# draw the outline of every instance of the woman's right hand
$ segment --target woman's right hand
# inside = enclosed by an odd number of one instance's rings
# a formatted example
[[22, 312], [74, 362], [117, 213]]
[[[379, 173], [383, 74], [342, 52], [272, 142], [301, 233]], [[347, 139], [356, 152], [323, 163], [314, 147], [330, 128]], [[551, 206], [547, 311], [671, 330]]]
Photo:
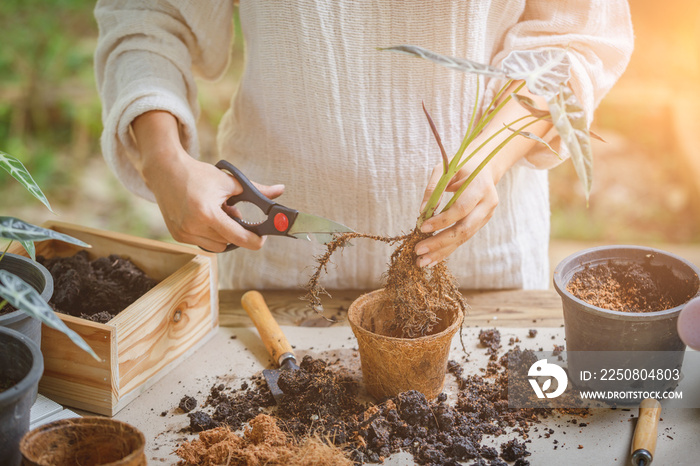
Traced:
[[[194, 160], [180, 144], [177, 119], [168, 112], [149, 112], [136, 118], [132, 124], [141, 156], [138, 168], [146, 184], [153, 193], [163, 216], [165, 223], [173, 238], [177, 241], [196, 245], [213, 252], [222, 252], [229, 243], [252, 250], [261, 249], [265, 239], [245, 229], [230, 217], [240, 215], [235, 208], [226, 205], [226, 199], [242, 192], [241, 186], [233, 177], [210, 164]], [[254, 183], [261, 193], [271, 199], [278, 197], [285, 190], [283, 185], [265, 186]]]

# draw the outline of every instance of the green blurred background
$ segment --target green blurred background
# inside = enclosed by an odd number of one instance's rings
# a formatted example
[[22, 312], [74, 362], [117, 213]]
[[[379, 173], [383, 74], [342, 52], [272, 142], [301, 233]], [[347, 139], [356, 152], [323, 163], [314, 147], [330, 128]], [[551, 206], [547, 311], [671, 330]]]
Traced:
[[[603, 102], [596, 114], [594, 129], [608, 141], [594, 144], [595, 160], [594, 188], [588, 208], [570, 163], [565, 163], [549, 172], [552, 197], [552, 238], [557, 239], [612, 243], [700, 243], [700, 89], [700, 3], [693, 0], [666, 2], [661, 9], [654, 0], [634, 0], [631, 4], [636, 37], [635, 51], [627, 72]], [[107, 168], [100, 154], [101, 111], [91, 62], [98, 32], [92, 13], [94, 2], [85, 0], [1, 0], [0, 5], [0, 29], [3, 34], [0, 50], [0, 148], [22, 160], [48, 196], [60, 220], [160, 239], [170, 239], [156, 206], [127, 192]], [[224, 78], [216, 82], [199, 82], [202, 113], [199, 124], [204, 159], [215, 162], [215, 129], [234, 91], [243, 66], [243, 40], [238, 30], [231, 65]], [[8, 176], [0, 176], [4, 215], [13, 215], [38, 225], [53, 216]]]

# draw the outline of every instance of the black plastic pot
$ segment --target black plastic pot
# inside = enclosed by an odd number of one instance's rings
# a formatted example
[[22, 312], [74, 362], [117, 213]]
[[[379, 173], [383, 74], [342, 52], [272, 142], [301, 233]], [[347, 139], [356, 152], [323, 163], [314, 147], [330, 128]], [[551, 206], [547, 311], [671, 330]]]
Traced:
[[[700, 294], [700, 270], [693, 264], [678, 256], [656, 249], [637, 246], [606, 246], [584, 250], [571, 255], [562, 261], [555, 269], [553, 279], [555, 288], [562, 298], [566, 333], [566, 347], [568, 351], [685, 351], [685, 346], [678, 335], [676, 324], [680, 311], [689, 300]], [[674, 276], [664, 284], [665, 289], [669, 290], [680, 304], [672, 309], [655, 312], [630, 313], [600, 308], [589, 304], [577, 298], [567, 291], [567, 286], [573, 275], [585, 267], [607, 263], [609, 260], [642, 263], [649, 263], [652, 269], [666, 272], [658, 275], [668, 275], [669, 268]]]
[[0, 393], [0, 463], [4, 465], [19, 465], [21, 460], [19, 445], [21, 438], [29, 430], [30, 414], [31, 407], [37, 396], [38, 384], [44, 370], [43, 359], [38, 345], [28, 337], [14, 330], [0, 327], [0, 380], [8, 380], [17, 381], [13, 386]]
[[[638, 246], [606, 246], [584, 250], [571, 255], [558, 264], [553, 275], [554, 287], [562, 298], [567, 351], [569, 352], [569, 369], [577, 371], [587, 365], [583, 351], [627, 352], [637, 352], [638, 357], [630, 353], [628, 357], [619, 352], [617, 356], [630, 368], [646, 363], [651, 368], [655, 362], [650, 360], [656, 358], [664, 367], [681, 369], [686, 346], [680, 338], [677, 329], [678, 317], [685, 304], [696, 296], [700, 296], [700, 269], [681, 257], [656, 249]], [[587, 266], [595, 267], [611, 260], [618, 262], [634, 262], [648, 265], [653, 277], [655, 273], [663, 283], [663, 287], [671, 293], [673, 301], [680, 304], [675, 307], [661, 311], [632, 313], [600, 308], [587, 303], [567, 291], [567, 286], [573, 275]]]
[[[41, 294], [43, 299], [48, 302], [53, 293], [53, 280], [51, 275], [47, 269], [40, 264], [26, 257], [8, 253], [0, 261], [0, 269], [5, 270], [19, 277]], [[14, 329], [27, 336], [40, 346], [41, 342], [41, 322], [34, 318], [30, 317], [20, 309], [11, 313], [4, 315], [0, 315], [0, 326]]]

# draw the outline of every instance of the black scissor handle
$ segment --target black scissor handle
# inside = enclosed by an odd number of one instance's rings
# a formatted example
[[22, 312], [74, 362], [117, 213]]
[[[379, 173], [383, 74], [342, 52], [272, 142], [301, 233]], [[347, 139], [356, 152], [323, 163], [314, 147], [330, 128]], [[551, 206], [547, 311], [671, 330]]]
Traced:
[[[248, 202], [256, 206], [267, 216], [266, 220], [261, 223], [253, 224], [237, 217], [230, 217], [246, 229], [260, 236], [269, 235], [289, 236], [287, 234], [297, 216], [298, 211], [281, 205], [264, 196], [241, 171], [229, 162], [225, 160], [221, 160], [214, 165], [220, 169], [229, 172], [239, 183], [243, 189], [241, 193], [230, 197], [226, 202], [227, 205], [232, 206], [240, 202]], [[238, 248], [235, 244], [229, 244], [224, 251], [225, 252]]]

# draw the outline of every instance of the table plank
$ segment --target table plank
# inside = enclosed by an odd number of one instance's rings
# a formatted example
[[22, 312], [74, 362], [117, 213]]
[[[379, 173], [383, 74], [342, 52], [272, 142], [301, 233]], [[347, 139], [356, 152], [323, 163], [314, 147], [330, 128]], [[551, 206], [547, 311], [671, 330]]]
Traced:
[[[471, 307], [465, 320], [465, 325], [519, 327], [561, 327], [563, 323], [561, 300], [554, 290], [507, 290], [485, 291], [464, 290], [463, 293]], [[302, 298], [303, 290], [263, 290], [262, 293], [271, 311], [280, 325], [293, 325], [309, 327], [325, 327], [333, 325], [347, 325], [346, 312], [352, 301], [368, 290], [335, 290], [330, 292], [332, 296], [324, 299], [325, 316], [335, 318], [337, 323], [331, 322], [314, 312]], [[220, 325], [227, 327], [250, 327], [252, 323], [242, 307], [240, 301], [243, 291], [221, 290], [219, 294], [220, 310]]]

